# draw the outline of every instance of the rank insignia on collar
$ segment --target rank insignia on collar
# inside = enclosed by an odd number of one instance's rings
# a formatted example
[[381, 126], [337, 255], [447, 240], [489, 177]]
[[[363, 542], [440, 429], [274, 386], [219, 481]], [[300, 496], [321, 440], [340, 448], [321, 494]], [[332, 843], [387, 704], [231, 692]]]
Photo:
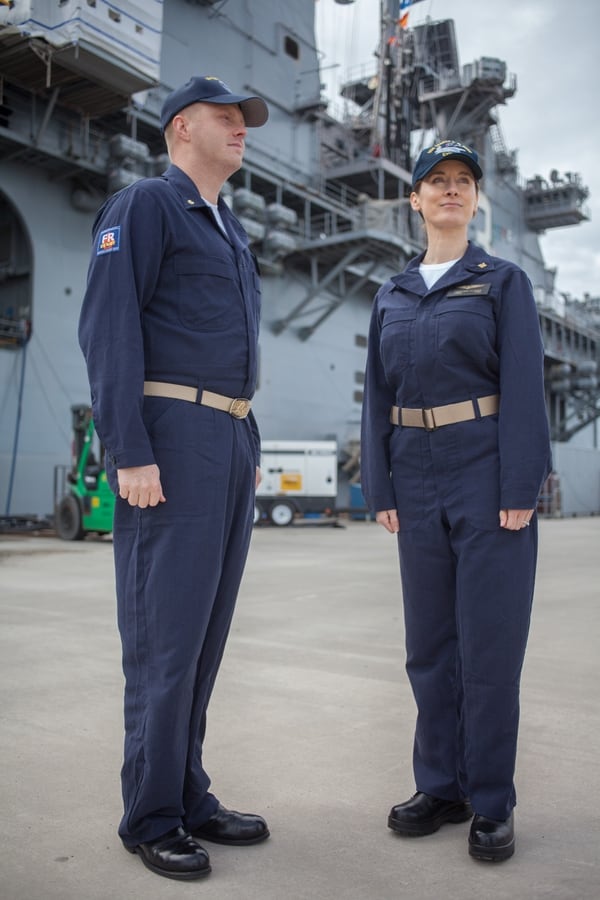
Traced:
[[487, 263], [483, 262], [482, 262], [478, 264], [478, 268], [480, 268], [482, 269], [487, 267]]

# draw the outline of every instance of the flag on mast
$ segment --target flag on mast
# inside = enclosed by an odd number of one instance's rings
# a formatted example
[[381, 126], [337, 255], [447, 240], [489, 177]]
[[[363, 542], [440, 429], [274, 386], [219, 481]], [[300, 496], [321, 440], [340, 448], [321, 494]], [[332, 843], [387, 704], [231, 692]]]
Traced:
[[399, 16], [398, 23], [402, 29], [406, 29], [408, 27], [409, 13], [409, 8], [416, 3], [421, 2], [421, 0], [400, 0], [399, 7]]

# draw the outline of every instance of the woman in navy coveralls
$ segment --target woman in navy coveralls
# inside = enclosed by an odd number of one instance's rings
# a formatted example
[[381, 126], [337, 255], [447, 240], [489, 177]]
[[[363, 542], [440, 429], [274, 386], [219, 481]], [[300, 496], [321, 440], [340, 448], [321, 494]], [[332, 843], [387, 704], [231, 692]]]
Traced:
[[256, 387], [260, 288], [256, 261], [243, 228], [218, 195], [225, 180], [242, 165], [247, 127], [263, 125], [269, 113], [262, 98], [237, 96], [215, 76], [196, 76], [166, 97], [160, 118], [172, 164], [160, 177], [142, 179], [110, 198], [97, 216], [88, 282], [78, 332], [88, 368], [95, 425], [107, 452], [107, 476], [117, 496], [113, 531], [119, 628], [122, 640], [125, 681], [125, 740], [122, 786], [124, 813], [118, 831], [124, 845], [154, 873], [177, 879], [195, 879], [210, 873], [209, 858], [198, 839], [236, 845], [257, 843], [270, 835], [264, 818], [226, 809], [210, 791], [202, 754], [208, 704], [226, 642], [250, 540], [260, 452], [259, 432], [249, 407]]
[[500, 861], [514, 853], [514, 775], [519, 714], [519, 685], [529, 628], [537, 552], [536, 500], [551, 463], [543, 380], [543, 350], [537, 313], [529, 278], [516, 264], [489, 255], [467, 241], [468, 224], [476, 213], [481, 170], [476, 153], [460, 143], [445, 141], [423, 151], [415, 166], [410, 204], [424, 219], [428, 249], [382, 287], [375, 298], [370, 330], [361, 445], [362, 491], [378, 522], [398, 538], [405, 618], [407, 670], [418, 709], [413, 760], [417, 794], [392, 809], [387, 824], [400, 835], [432, 834], [445, 822], [462, 822], [474, 816], [469, 837], [469, 853], [477, 859]]

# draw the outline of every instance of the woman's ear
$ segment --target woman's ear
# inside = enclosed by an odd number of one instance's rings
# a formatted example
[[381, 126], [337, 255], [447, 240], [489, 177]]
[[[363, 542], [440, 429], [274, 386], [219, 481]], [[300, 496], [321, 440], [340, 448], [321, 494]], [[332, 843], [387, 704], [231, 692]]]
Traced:
[[418, 212], [420, 208], [420, 204], [419, 195], [413, 191], [410, 195], [409, 199], [411, 207], [413, 210]]

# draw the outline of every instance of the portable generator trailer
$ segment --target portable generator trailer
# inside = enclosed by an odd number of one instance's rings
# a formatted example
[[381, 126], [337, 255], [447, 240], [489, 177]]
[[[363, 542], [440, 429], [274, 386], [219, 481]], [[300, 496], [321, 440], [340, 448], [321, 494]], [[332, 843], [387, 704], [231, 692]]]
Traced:
[[257, 491], [254, 518], [255, 524], [267, 520], [278, 526], [289, 526], [297, 516], [330, 515], [335, 512], [338, 484], [338, 458], [336, 441], [286, 441], [264, 440], [261, 444], [261, 468], [263, 479]]

